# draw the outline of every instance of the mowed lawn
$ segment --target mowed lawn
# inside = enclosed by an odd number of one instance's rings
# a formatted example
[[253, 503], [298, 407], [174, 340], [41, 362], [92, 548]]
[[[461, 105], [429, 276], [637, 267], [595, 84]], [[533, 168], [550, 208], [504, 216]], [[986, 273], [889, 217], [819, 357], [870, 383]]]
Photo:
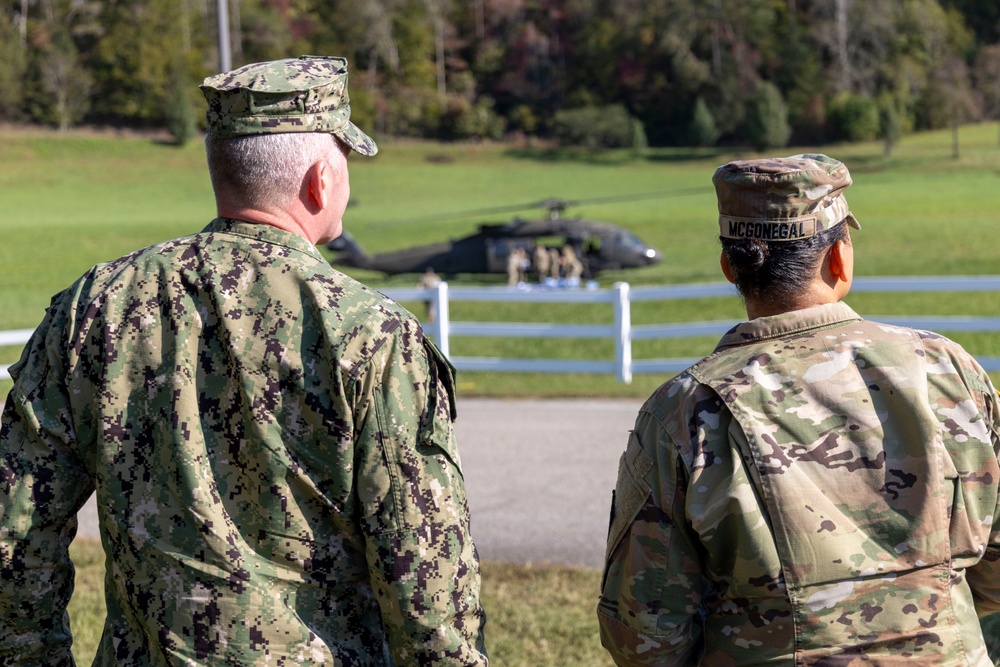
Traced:
[[[489, 215], [453, 217], [456, 212], [536, 202], [556, 196], [573, 202], [564, 215], [620, 224], [665, 254], [663, 263], [642, 269], [601, 274], [602, 287], [623, 279], [635, 285], [720, 281], [712, 173], [720, 163], [754, 154], [710, 150], [654, 149], [639, 157], [628, 152], [601, 154], [515, 149], [494, 145], [449, 145], [383, 142], [376, 158], [351, 157], [352, 205], [344, 225], [368, 251], [378, 252], [465, 236], [483, 222], [498, 223], [545, 214], [538, 206]], [[93, 265], [137, 248], [201, 229], [215, 212], [200, 142], [179, 148], [140, 138], [0, 129], [0, 267], [0, 330], [35, 327], [51, 296]], [[961, 157], [952, 159], [950, 133], [938, 132], [906, 137], [887, 158], [878, 143], [775, 150], [776, 155], [819, 149], [848, 163], [856, 182], [846, 194], [864, 229], [854, 235], [858, 276], [1000, 274], [1000, 227], [997, 223], [1000, 148], [994, 123], [961, 128]], [[665, 378], [639, 375], [627, 386], [609, 376], [484, 373], [462, 373], [459, 379], [462, 395], [645, 397]], [[1000, 298], [996, 293], [865, 294], [850, 295], [848, 302], [864, 315], [996, 315]], [[611, 359], [614, 344], [610, 340], [520, 339], [453, 337], [452, 355]], [[609, 306], [453, 303], [453, 321], [539, 321], [609, 324], [613, 315]], [[635, 324], [740, 319], [744, 313], [737, 298], [637, 303], [631, 312]], [[634, 358], [699, 357], [711, 351], [715, 336], [667, 341], [637, 341]], [[1000, 357], [1000, 335], [945, 332], [982, 357]], [[416, 276], [387, 276], [349, 268], [347, 272], [375, 286], [413, 286]], [[457, 276], [452, 284], [503, 284], [505, 277]], [[0, 364], [13, 362], [18, 348], [0, 348]], [[627, 201], [600, 201], [638, 193], [664, 196]]]
[[[602, 287], [623, 279], [637, 285], [720, 281], [711, 174], [717, 166], [733, 158], [754, 155], [716, 150], [652, 149], [640, 157], [627, 152], [602, 155], [521, 150], [492, 145], [447, 145], [384, 142], [376, 159], [351, 159], [352, 200], [344, 225], [368, 251], [377, 252], [464, 236], [481, 224], [544, 214], [537, 208], [478, 217], [444, 219], [446, 214], [559, 197], [575, 202], [565, 214], [620, 224], [666, 255], [663, 263], [645, 269], [601, 275]], [[93, 264], [149, 244], [200, 230], [215, 213], [202, 150], [198, 143], [179, 148], [136, 137], [83, 133], [64, 134], [0, 128], [0, 331], [35, 327], [52, 294], [68, 285]], [[996, 125], [984, 124], [961, 129], [961, 157], [952, 159], [950, 133], [907, 136], [888, 158], [877, 143], [827, 147], [821, 151], [847, 162], [856, 181], [846, 194], [864, 229], [854, 235], [859, 276], [1000, 274], [1000, 227], [997, 223], [1000, 159]], [[599, 572], [554, 566], [485, 563], [485, 603], [490, 616], [490, 644], [496, 665], [606, 665], [593, 622]], [[646, 397], [665, 377], [638, 376], [630, 386], [604, 376], [483, 373], [460, 374], [459, 395]], [[1000, 297], [994, 293], [927, 293], [910, 295], [856, 294], [847, 301], [864, 315], [947, 315], [998, 316]], [[610, 341], [519, 340], [454, 338], [454, 355], [610, 358]], [[101, 614], [100, 545], [83, 542], [75, 550], [81, 578], [71, 615], [83, 664], [96, 645]], [[453, 304], [452, 319], [594, 323], [611, 321], [609, 308], [594, 306], [526, 306], [515, 304]], [[632, 315], [636, 323], [741, 319], [743, 312], [738, 300], [731, 298], [635, 304]], [[712, 351], [714, 337], [636, 344], [635, 357], [697, 357]], [[1000, 356], [1000, 334], [952, 333], [977, 356]], [[386, 278], [368, 271], [347, 271], [374, 286], [412, 286], [416, 276]], [[606, 204], [590, 200], [654, 191], [667, 196]], [[454, 284], [503, 283], [503, 278], [458, 276]], [[0, 348], [0, 365], [15, 361], [18, 348]], [[797, 146], [772, 153], [784, 155], [817, 149]], [[11, 383], [0, 381], [4, 395]]]

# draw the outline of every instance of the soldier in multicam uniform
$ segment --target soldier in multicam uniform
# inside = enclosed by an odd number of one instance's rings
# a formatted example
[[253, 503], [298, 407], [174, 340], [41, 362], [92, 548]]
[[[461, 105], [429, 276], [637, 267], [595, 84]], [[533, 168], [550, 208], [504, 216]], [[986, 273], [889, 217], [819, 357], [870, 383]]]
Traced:
[[848, 227], [859, 228], [842, 194], [852, 180], [844, 164], [820, 154], [730, 163], [715, 171], [725, 272], [742, 293], [750, 320], [726, 333], [714, 353], [660, 387], [642, 407], [620, 463], [598, 613], [603, 643], [619, 665], [990, 665], [977, 617], [1000, 609], [1000, 513], [998, 509], [1000, 403], [986, 373], [959, 345], [936, 334], [866, 321], [841, 302], [852, 282], [853, 252]]
[[0, 457], [0, 660], [5, 664], [72, 665], [67, 607], [74, 574], [66, 549], [76, 533], [76, 513], [95, 489], [107, 567], [107, 617], [95, 665], [486, 665], [478, 558], [470, 534], [466, 494], [452, 427], [455, 411], [452, 369], [405, 309], [331, 268], [315, 246], [339, 234], [349, 191], [346, 157], [350, 149], [373, 156], [376, 144], [350, 122], [345, 59], [307, 57], [253, 65], [206, 79], [202, 89], [209, 103], [206, 148], [220, 215], [202, 233], [153, 246], [94, 268], [55, 298], [12, 373], [15, 383], [4, 408]]

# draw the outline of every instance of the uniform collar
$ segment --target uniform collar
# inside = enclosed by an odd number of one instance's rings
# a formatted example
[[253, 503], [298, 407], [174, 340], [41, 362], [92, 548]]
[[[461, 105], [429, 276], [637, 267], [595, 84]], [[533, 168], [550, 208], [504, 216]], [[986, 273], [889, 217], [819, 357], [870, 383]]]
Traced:
[[226, 218], [216, 218], [205, 227], [202, 233], [223, 233], [241, 236], [277, 245], [281, 245], [318, 258], [324, 259], [316, 246], [303, 237], [291, 232], [270, 225], [259, 223], [253, 223]]
[[764, 340], [786, 337], [814, 329], [823, 328], [862, 319], [857, 313], [843, 302], [835, 302], [756, 319], [738, 324], [724, 335], [717, 346], [716, 351], [731, 347], [748, 344]]

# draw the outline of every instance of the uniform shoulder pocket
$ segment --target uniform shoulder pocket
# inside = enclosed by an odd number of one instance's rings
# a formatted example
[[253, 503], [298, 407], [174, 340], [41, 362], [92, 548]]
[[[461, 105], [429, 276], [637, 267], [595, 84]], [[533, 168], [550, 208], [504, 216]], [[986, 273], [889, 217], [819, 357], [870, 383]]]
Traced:
[[425, 338], [423, 343], [432, 375], [433, 380], [440, 382], [447, 396], [447, 404], [450, 420], [454, 421], [457, 415], [455, 399], [456, 390], [455, 383], [456, 368], [429, 338]]
[[633, 522], [648, 498], [651, 491], [646, 477], [653, 465], [652, 459], [645, 453], [635, 432], [630, 432], [627, 448], [620, 458], [616, 487], [613, 495], [606, 556], [609, 560], [628, 528]]

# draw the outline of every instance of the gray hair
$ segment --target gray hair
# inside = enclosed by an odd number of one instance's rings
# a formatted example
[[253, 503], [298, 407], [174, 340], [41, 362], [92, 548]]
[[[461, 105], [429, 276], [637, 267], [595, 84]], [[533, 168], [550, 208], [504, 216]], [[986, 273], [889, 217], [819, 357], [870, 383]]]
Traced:
[[212, 184], [217, 196], [223, 196], [248, 207], [260, 210], [283, 208], [300, 193], [306, 173], [312, 165], [324, 159], [329, 160], [335, 169], [343, 168], [342, 162], [334, 156], [345, 153], [333, 134], [319, 132], [262, 134], [222, 139], [207, 133], [205, 139], [206, 154]]

